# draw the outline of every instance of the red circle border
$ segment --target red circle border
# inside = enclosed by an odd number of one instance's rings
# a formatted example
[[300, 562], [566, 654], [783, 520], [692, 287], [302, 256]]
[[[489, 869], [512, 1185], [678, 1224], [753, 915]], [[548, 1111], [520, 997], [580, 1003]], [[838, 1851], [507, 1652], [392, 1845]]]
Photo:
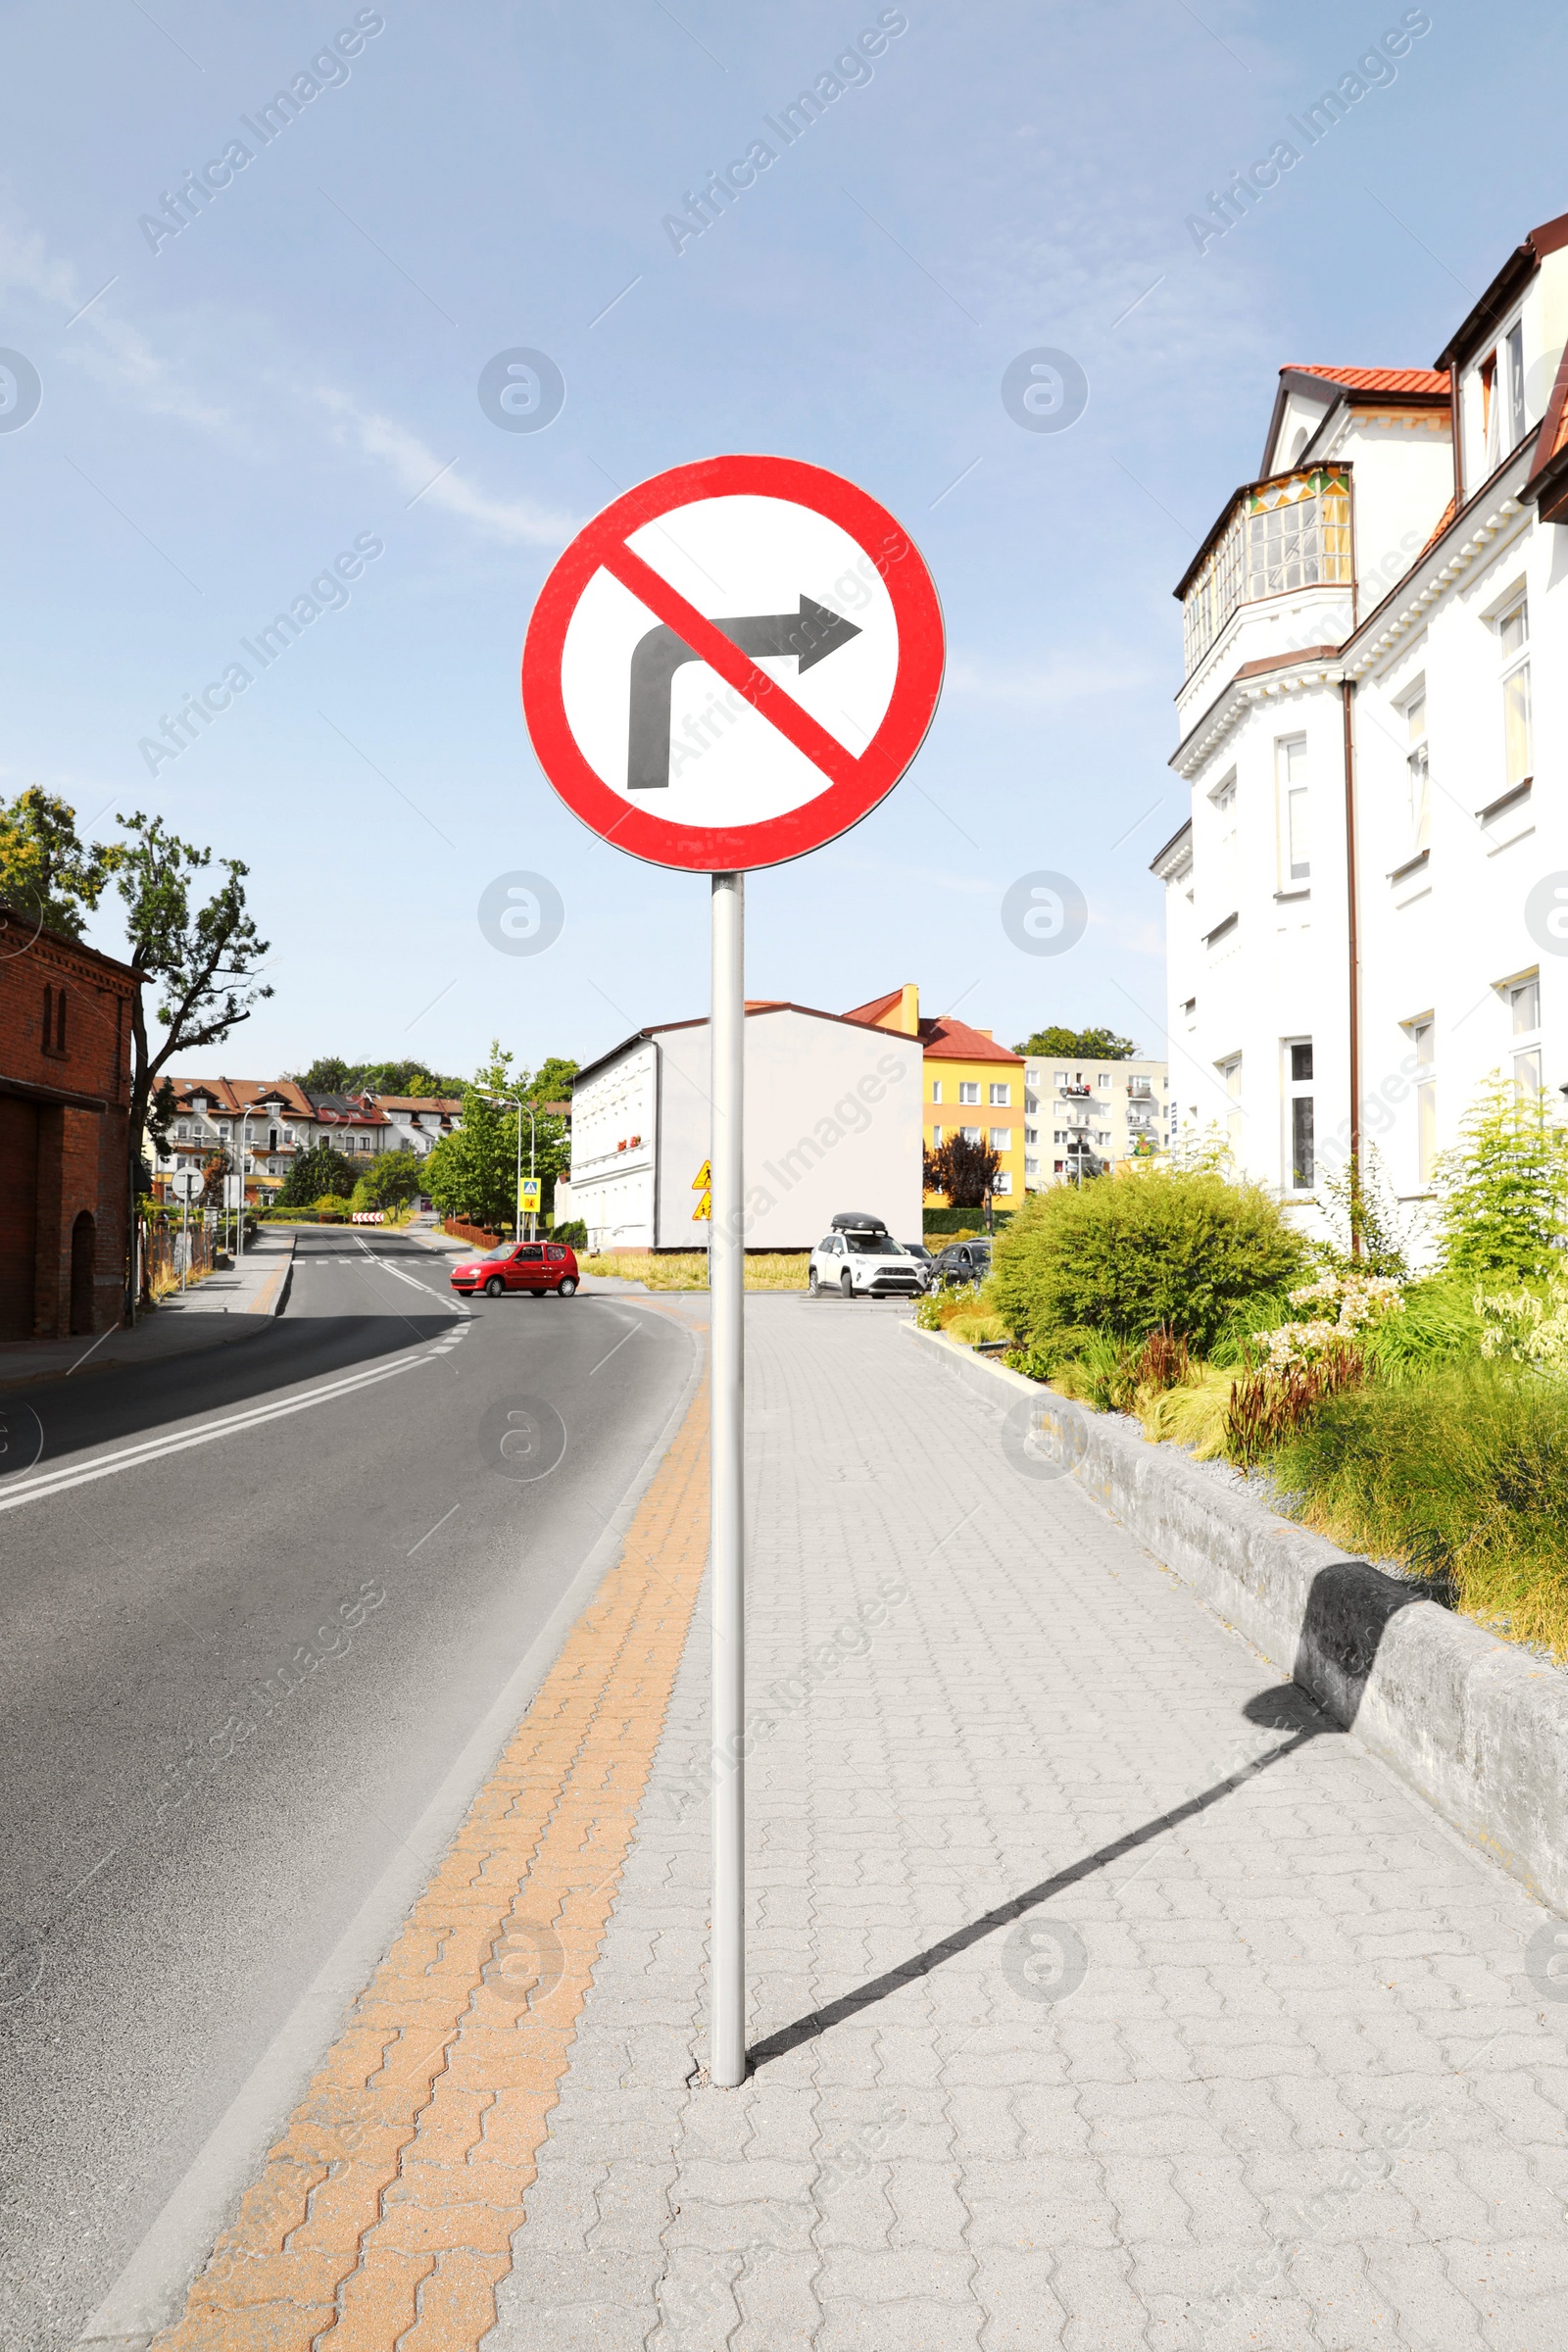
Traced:
[[[586, 525], [557, 561], [538, 595], [526, 633], [521, 673], [524, 719], [539, 763], [559, 796], [582, 822], [616, 848], [647, 861], [681, 870], [711, 872], [754, 870], [805, 856], [850, 830], [886, 797], [913, 760], [932, 722], [943, 680], [945, 642], [940, 603], [932, 576], [912, 539], [881, 504], [845, 478], [803, 461], [763, 455], [729, 455], [667, 469], [621, 495]], [[893, 695], [875, 735], [858, 759], [853, 782], [825, 785], [821, 793], [785, 813], [744, 827], [687, 827], [627, 803], [605, 784], [579, 751], [564, 710], [561, 680], [564, 637], [584, 590], [602, 564], [604, 548], [695, 498], [765, 495], [807, 507], [842, 526], [871, 559], [889, 591], [899, 631], [899, 662]]]

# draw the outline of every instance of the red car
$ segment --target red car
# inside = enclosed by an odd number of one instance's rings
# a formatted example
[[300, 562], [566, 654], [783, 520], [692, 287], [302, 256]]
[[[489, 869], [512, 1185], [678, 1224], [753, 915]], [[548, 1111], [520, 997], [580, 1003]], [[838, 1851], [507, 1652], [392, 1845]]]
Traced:
[[460, 1260], [451, 1268], [450, 1287], [461, 1293], [484, 1292], [488, 1297], [499, 1297], [504, 1291], [556, 1292], [563, 1298], [570, 1297], [578, 1287], [578, 1267], [571, 1248], [551, 1242], [505, 1243], [475, 1260]]

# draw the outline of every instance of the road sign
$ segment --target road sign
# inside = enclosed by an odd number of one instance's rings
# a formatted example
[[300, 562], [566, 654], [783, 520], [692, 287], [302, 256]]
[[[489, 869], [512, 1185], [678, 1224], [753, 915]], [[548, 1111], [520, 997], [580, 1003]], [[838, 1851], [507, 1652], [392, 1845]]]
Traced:
[[573, 540], [548, 576], [529, 622], [522, 662], [522, 701], [533, 749], [557, 793], [585, 824], [629, 856], [711, 876], [711, 1155], [693, 1185], [701, 1197], [693, 1218], [710, 1222], [712, 1884], [709, 2018], [709, 2081], [730, 2087], [745, 2080], [744, 1211], [744, 873], [803, 856], [846, 832], [886, 796], [920, 748], [941, 691], [944, 638], [936, 588], [914, 544], [885, 508], [843, 478], [791, 459], [730, 455], [672, 469], [620, 496]]
[[176, 1169], [169, 1178], [170, 1189], [175, 1198], [187, 1201], [194, 1200], [203, 1192], [205, 1180], [202, 1172], [194, 1169]]
[[927, 567], [903, 526], [869, 495], [822, 468], [779, 457], [728, 456], [670, 469], [619, 497], [578, 535], [552, 569], [529, 622], [522, 668], [523, 707], [532, 743], [548, 778], [575, 814], [618, 848], [655, 863], [695, 871], [739, 872], [783, 861], [821, 846], [860, 820], [891, 789], [921, 746], [939, 695], [945, 654], [940, 605]]
[[531, 1177], [518, 1180], [517, 1191], [518, 1206], [525, 1211], [537, 1211], [540, 1205], [542, 1191], [542, 1179]]

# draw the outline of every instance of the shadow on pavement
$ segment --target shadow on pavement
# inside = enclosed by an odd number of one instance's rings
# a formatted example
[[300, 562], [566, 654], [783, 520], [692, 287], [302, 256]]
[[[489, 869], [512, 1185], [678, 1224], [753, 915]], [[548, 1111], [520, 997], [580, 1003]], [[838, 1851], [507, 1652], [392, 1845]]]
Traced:
[[1323, 1714], [1295, 1683], [1272, 1687], [1246, 1702], [1242, 1712], [1254, 1726], [1286, 1732], [1290, 1736], [1186, 1802], [1127, 1833], [953, 1933], [938, 1943], [817, 2011], [763, 2038], [748, 2052], [751, 2068], [760, 2067], [855, 2017], [1089, 1877], [1213, 1807], [1254, 1778], [1324, 1735], [1342, 1736], [1340, 1726]]
[[[269, 1320], [257, 1337], [134, 1365], [117, 1366], [79, 1384], [53, 1380], [33, 1388], [13, 1388], [0, 1396], [0, 1479], [58, 1463], [85, 1448], [143, 1436], [193, 1417], [245, 1405], [305, 1382], [368, 1367], [450, 1333], [452, 1314], [381, 1314], [359, 1316], [309, 1316]], [[8, 1423], [18, 1433], [18, 1444], [7, 1451], [3, 1433]], [[24, 1424], [33, 1433], [24, 1447], [19, 1440]]]

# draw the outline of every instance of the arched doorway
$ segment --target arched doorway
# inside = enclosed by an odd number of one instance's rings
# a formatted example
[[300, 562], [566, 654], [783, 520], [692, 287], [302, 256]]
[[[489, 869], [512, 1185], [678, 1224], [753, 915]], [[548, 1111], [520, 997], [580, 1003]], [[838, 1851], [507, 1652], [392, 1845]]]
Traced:
[[71, 1331], [73, 1335], [90, 1335], [94, 1327], [94, 1285], [96, 1235], [95, 1219], [90, 1212], [82, 1211], [74, 1220], [72, 1237], [71, 1281]]

